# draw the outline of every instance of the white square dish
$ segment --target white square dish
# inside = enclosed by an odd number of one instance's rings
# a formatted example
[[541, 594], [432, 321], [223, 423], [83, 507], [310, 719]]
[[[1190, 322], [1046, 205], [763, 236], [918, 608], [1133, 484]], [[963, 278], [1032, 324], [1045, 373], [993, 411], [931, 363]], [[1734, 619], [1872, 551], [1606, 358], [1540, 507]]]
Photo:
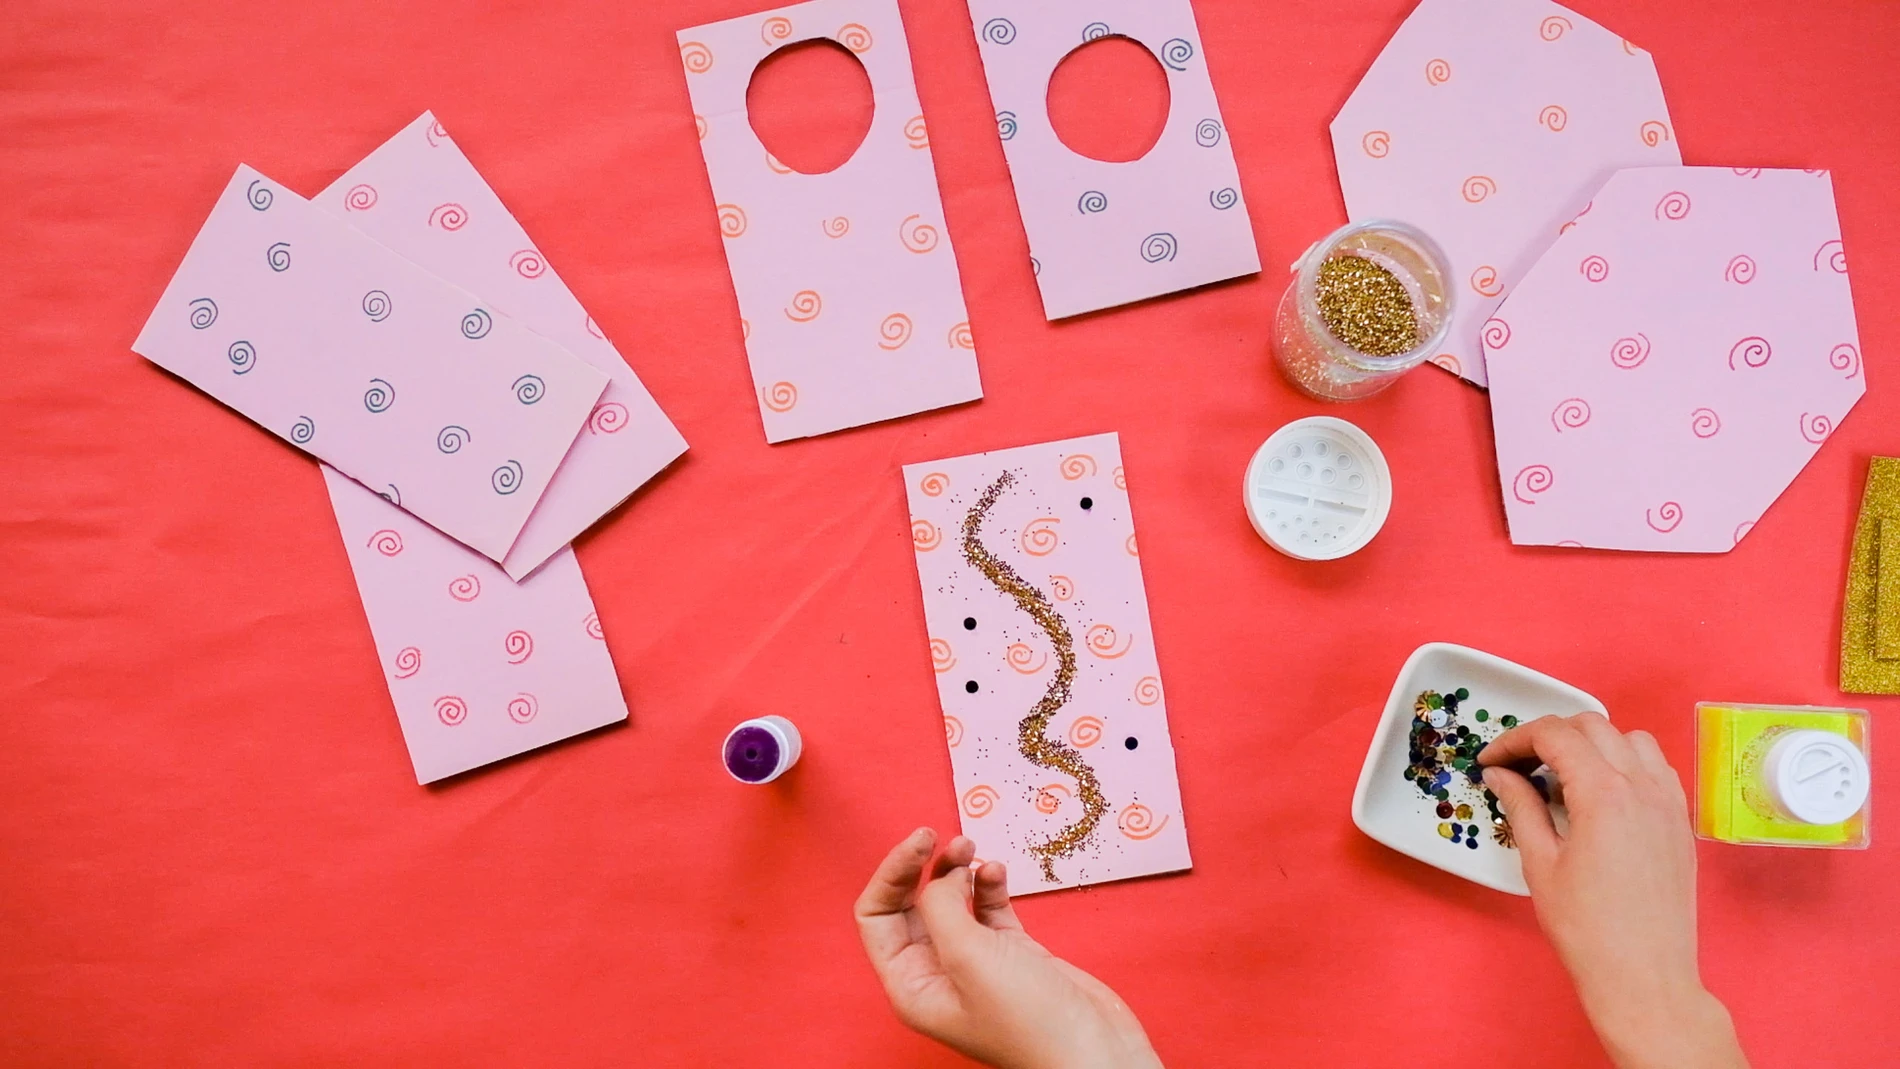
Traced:
[[[1440, 834], [1436, 803], [1404, 775], [1411, 766], [1410, 743], [1415, 704], [1423, 691], [1454, 694], [1462, 687], [1468, 693], [1446, 727], [1467, 726], [1488, 739], [1502, 732], [1502, 718], [1510, 714], [1519, 724], [1540, 717], [1594, 711], [1608, 715], [1602, 703], [1589, 694], [1552, 677], [1482, 651], [1447, 643], [1429, 643], [1417, 649], [1402, 667], [1378, 725], [1354, 793], [1351, 813], [1356, 826], [1371, 838], [1406, 855], [1482, 885], [1521, 896], [1528, 895], [1517, 850], [1497, 844], [1490, 836], [1490, 819], [1481, 807], [1464, 825], [1476, 824], [1485, 832], [1475, 849]], [[1464, 793], [1467, 800], [1482, 795], [1482, 787]], [[1489, 717], [1481, 726], [1474, 719], [1479, 709]]]

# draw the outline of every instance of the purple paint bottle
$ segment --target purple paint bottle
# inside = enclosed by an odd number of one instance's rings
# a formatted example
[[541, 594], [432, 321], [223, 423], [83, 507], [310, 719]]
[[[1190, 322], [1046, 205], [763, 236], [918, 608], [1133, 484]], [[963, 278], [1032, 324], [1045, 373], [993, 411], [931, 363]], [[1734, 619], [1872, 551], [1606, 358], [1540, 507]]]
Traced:
[[730, 732], [723, 743], [722, 756], [726, 769], [735, 779], [748, 784], [764, 784], [776, 779], [790, 769], [798, 760], [802, 751], [802, 741], [799, 731], [789, 720], [778, 716], [766, 716], [742, 722]]

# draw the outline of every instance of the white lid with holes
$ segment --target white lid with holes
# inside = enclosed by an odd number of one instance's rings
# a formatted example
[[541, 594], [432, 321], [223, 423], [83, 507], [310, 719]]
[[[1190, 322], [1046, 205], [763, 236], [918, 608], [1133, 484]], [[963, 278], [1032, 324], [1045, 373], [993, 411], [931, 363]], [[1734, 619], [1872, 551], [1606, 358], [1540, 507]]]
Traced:
[[1381, 529], [1389, 512], [1392, 496], [1390, 469], [1378, 445], [1358, 427], [1339, 418], [1320, 416], [1297, 420], [1278, 429], [1256, 452], [1246, 472], [1243, 494], [1246, 510], [1255, 530], [1274, 548], [1295, 559], [1327, 560], [1345, 557], [1366, 545]]
[[1865, 805], [1870, 789], [1870, 769], [1864, 754], [1847, 737], [1826, 731], [1806, 729], [1787, 732], [1772, 745], [1762, 766], [1763, 779], [1778, 808], [1797, 821], [1811, 825], [1833, 825], [1850, 819]]

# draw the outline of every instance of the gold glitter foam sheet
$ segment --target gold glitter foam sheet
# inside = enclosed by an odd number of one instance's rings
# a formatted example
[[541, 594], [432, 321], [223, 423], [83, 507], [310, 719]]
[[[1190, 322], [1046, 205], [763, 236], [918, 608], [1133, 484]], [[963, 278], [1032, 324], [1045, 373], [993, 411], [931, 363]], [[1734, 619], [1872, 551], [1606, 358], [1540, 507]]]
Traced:
[[1317, 273], [1316, 294], [1320, 317], [1338, 340], [1366, 355], [1380, 357], [1396, 356], [1411, 351], [1420, 343], [1419, 330], [1413, 301], [1403, 282], [1392, 271], [1365, 257], [1356, 255], [1337, 255], [1322, 262]]
[[1039, 625], [1050, 639], [1057, 658], [1057, 671], [1044, 693], [1018, 725], [1018, 745], [1023, 756], [1033, 764], [1069, 775], [1077, 784], [1076, 795], [1083, 805], [1083, 816], [1044, 843], [1031, 846], [1026, 851], [1039, 861], [1044, 880], [1055, 883], [1054, 860], [1072, 856], [1089, 845], [1108, 806], [1095, 772], [1077, 750], [1044, 734], [1052, 718], [1069, 700], [1077, 666], [1073, 640], [1068, 624], [1040, 590], [1023, 579], [1009, 564], [991, 552], [981, 541], [981, 528], [986, 515], [1015, 480], [1014, 474], [1005, 470], [969, 510], [961, 523], [961, 547], [965, 560]]
[[1900, 458], [1874, 457], [1871, 462], [1854, 539], [1844, 602], [1841, 655], [1840, 684], [1844, 692], [1867, 694], [1900, 694]]

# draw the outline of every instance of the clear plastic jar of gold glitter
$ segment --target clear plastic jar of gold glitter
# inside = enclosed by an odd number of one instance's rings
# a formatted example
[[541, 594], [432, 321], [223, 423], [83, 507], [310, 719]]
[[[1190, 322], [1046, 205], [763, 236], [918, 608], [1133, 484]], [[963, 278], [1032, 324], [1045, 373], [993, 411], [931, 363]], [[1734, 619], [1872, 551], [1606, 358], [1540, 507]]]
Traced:
[[1449, 329], [1454, 299], [1446, 256], [1434, 240], [1413, 226], [1392, 220], [1371, 220], [1342, 227], [1312, 247], [1294, 266], [1294, 276], [1279, 305], [1273, 336], [1273, 354], [1284, 376], [1302, 391], [1322, 400], [1354, 400], [1374, 395], [1440, 350]]

